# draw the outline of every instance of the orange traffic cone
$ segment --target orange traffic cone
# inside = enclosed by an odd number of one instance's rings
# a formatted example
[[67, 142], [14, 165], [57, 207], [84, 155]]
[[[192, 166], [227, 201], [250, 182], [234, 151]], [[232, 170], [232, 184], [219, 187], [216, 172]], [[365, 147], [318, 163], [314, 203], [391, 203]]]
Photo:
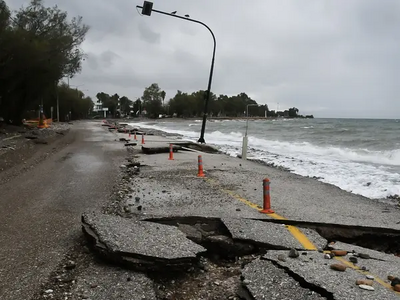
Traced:
[[137, 140], [136, 131], [134, 133], [134, 140]]
[[269, 214], [271, 214], [275, 212], [271, 209], [270, 196], [270, 182], [268, 178], [265, 178], [263, 181], [263, 208], [260, 212], [262, 213]]
[[203, 171], [203, 166], [202, 157], [200, 154], [198, 157], [198, 173], [197, 177], [205, 177], [205, 175]]
[[170, 144], [169, 153], [169, 159], [167, 160], [174, 160], [173, 155], [173, 146], [174, 145]]
[[141, 144], [145, 144], [144, 135], [143, 133], [142, 135], [142, 140]]

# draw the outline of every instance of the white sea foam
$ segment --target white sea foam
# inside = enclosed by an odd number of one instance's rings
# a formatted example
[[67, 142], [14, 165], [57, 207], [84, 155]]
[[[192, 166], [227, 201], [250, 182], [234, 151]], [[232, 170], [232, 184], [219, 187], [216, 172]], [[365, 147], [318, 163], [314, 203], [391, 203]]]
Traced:
[[[344, 190], [371, 198], [385, 198], [390, 195], [400, 194], [400, 174], [393, 170], [400, 170], [400, 149], [385, 151], [374, 151], [366, 149], [355, 149], [335, 147], [317, 146], [307, 142], [286, 142], [274, 140], [269, 140], [249, 135], [249, 153], [252, 157], [269, 163], [287, 168], [294, 173], [304, 176], [315, 177], [320, 181], [338, 186]], [[216, 130], [205, 135], [208, 143], [216, 145], [227, 154], [234, 156], [241, 153], [242, 133], [235, 131], [229, 133]], [[142, 123], [136, 123], [137, 126], [155, 129], [184, 136], [188, 140], [196, 141], [199, 133], [194, 131], [170, 128], [167, 123], [157, 125]]]

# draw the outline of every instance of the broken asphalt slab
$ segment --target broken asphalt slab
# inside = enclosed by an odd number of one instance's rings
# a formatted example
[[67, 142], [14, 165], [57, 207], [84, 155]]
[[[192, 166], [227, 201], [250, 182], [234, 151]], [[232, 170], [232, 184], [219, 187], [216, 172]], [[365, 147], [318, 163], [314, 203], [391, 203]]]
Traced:
[[[364, 290], [356, 285], [356, 280], [362, 279], [366, 279], [366, 275], [358, 271], [348, 267], [344, 272], [336, 271], [331, 269], [329, 265], [336, 264], [342, 264], [340, 260], [336, 259], [325, 259], [323, 253], [315, 252], [304, 252], [297, 258], [288, 258], [288, 251], [272, 250], [262, 257], [262, 260], [271, 261], [274, 265], [284, 269], [288, 274], [299, 282], [304, 286], [308, 286], [315, 290], [328, 299], [343, 300], [393, 300], [400, 299], [400, 295], [389, 288], [382, 285], [377, 282], [373, 282], [374, 291]], [[257, 267], [249, 268], [247, 277], [257, 272]], [[284, 261], [278, 257], [285, 257]]]
[[[294, 248], [300, 250], [306, 250], [302, 244], [292, 235], [284, 224], [278, 224], [270, 222], [266, 222], [249, 219], [229, 218], [222, 218], [221, 220], [225, 225], [231, 234], [234, 240], [251, 241], [261, 245], [266, 246], [270, 249], [272, 248], [277, 249], [289, 249]], [[300, 229], [316, 247], [321, 249], [325, 248], [327, 241], [319, 235], [316, 231], [309, 229]]]
[[149, 270], [168, 267], [172, 269], [183, 269], [191, 266], [198, 261], [198, 255], [207, 250], [203, 247], [191, 241], [176, 227], [144, 221], [138, 221], [117, 216], [92, 213], [87, 213], [82, 215], [82, 229], [99, 253], [111, 260], [122, 263], [133, 268]]
[[[169, 153], [170, 149], [170, 147], [169, 143], [161, 143], [157, 142], [153, 143], [153, 142], [149, 145], [145, 145], [147, 144], [142, 145], [142, 152], [145, 154], [150, 154], [165, 153]], [[173, 145], [173, 151], [176, 152], [179, 150], [182, 150], [182, 147], [180, 146]]]
[[243, 281], [242, 282], [255, 300], [288, 300], [297, 299], [312, 300], [327, 299], [310, 289], [301, 286], [300, 283], [287, 274], [284, 269], [276, 268], [272, 262], [264, 260], [256, 259], [245, 266], [242, 272]]

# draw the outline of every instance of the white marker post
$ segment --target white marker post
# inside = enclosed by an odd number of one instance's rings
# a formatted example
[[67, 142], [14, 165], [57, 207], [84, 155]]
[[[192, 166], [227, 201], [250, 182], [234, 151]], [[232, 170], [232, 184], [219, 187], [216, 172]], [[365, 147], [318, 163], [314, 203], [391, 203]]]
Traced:
[[246, 117], [247, 115], [246, 122], [246, 126], [245, 135], [243, 136], [242, 151], [242, 159], [247, 160], [247, 156], [248, 138], [248, 118], [249, 118], [248, 114], [248, 110], [249, 106], [259, 106], [256, 104], [248, 104], [246, 108]]

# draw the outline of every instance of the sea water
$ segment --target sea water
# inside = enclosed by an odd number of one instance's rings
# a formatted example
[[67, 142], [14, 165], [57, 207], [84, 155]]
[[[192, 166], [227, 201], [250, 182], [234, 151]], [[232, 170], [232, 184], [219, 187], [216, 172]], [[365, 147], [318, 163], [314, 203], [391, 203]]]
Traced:
[[[395, 195], [400, 195], [400, 120], [329, 119], [275, 119], [273, 120], [248, 120], [248, 156], [272, 165], [283, 167], [294, 173], [316, 179], [339, 187], [344, 190], [371, 198], [382, 199]], [[208, 144], [214, 145], [227, 154], [234, 156], [241, 154], [241, 146], [246, 124], [246, 120], [207, 120], [205, 139]], [[195, 141], [199, 138], [202, 120], [164, 120], [135, 123], [131, 124], [146, 128], [150, 128], [180, 135], [189, 140]]]

